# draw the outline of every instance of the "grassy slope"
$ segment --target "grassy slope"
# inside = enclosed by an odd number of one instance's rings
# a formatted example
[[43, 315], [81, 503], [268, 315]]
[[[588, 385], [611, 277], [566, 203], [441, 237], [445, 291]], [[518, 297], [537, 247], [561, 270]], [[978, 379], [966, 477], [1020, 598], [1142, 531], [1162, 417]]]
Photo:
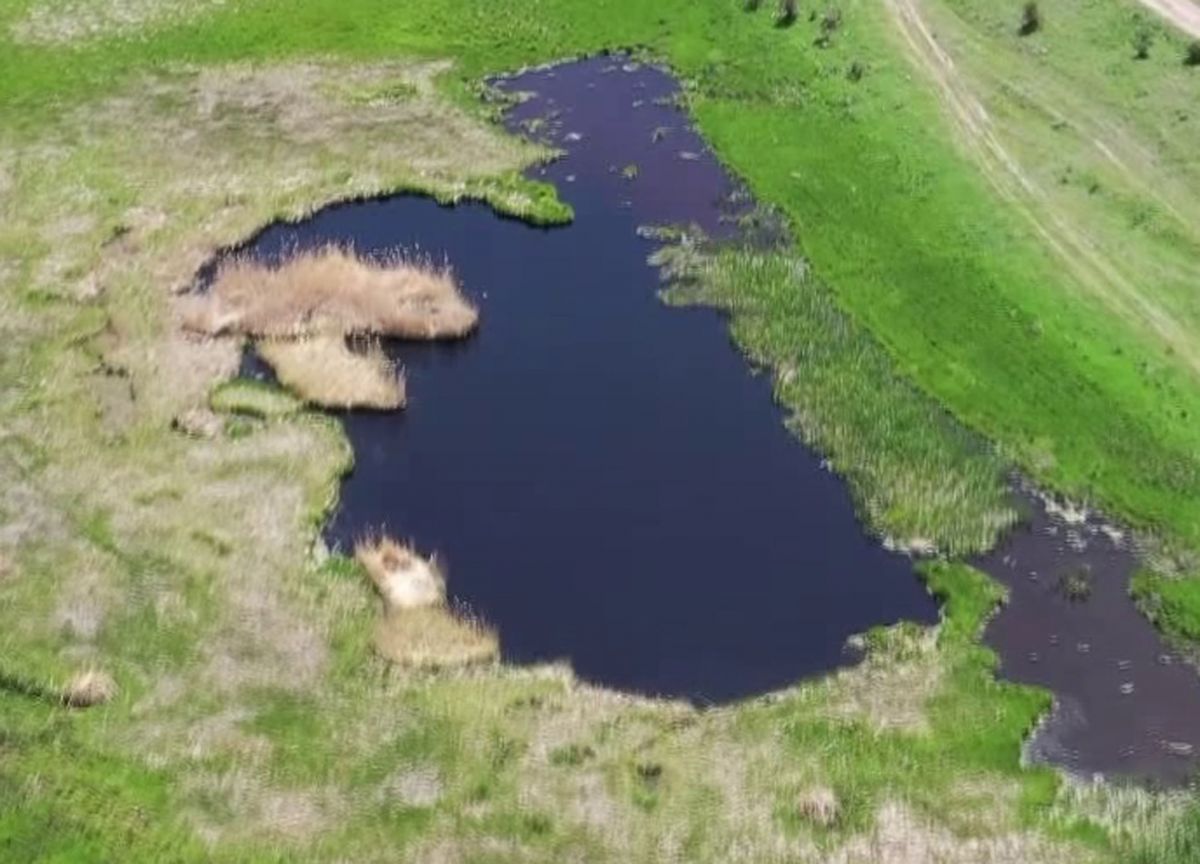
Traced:
[[[370, 657], [364, 636], [370, 598], [358, 574], [333, 566], [311, 572], [298, 548], [284, 554], [237, 532], [258, 517], [230, 507], [192, 510], [176, 466], [202, 453], [221, 484], [242, 476], [301, 507], [281, 530], [289, 544], [308, 536], [343, 458], [331, 430], [308, 419], [238, 422], [227, 443], [185, 445], [145, 426], [98, 453], [84, 361], [62, 361], [104, 323], [89, 304], [79, 307], [27, 290], [11, 309], [42, 323], [40, 348], [25, 340], [12, 350], [4, 407], [75, 430], [17, 455], [30, 476], [71, 450], [123, 471], [121, 496], [136, 499], [143, 530], [79, 504], [115, 503], [87, 489], [65, 505], [87, 549], [65, 552], [51, 540], [22, 560], [41, 586], [40, 599], [21, 597], [22, 619], [43, 621], [65, 576], [101, 566], [136, 604], [102, 638], [102, 658], [116, 666], [127, 694], [110, 709], [73, 716], [5, 689], [0, 710], [0, 850], [17, 860], [161, 860], [166, 848], [179, 858], [277, 859], [254, 833], [282, 812], [322, 828], [289, 858], [369, 857], [385, 850], [415, 859], [461, 855], [472, 860], [561, 860], [567, 849], [585, 860], [657, 860], [671, 835], [689, 860], [769, 860], [781, 838], [834, 846], [871, 832], [877, 806], [901, 800], [925, 822], [985, 839], [1032, 827], [1106, 848], [1131, 841], [1047, 816], [1055, 785], [1048, 772], [1019, 772], [1015, 752], [1045, 697], [991, 681], [992, 656], [971, 642], [995, 590], [969, 570], [938, 568], [930, 581], [950, 599], [940, 646], [906, 630], [873, 637], [880, 663], [791, 691], [779, 700], [699, 717], [669, 706], [629, 704], [567, 685], [557, 677], [507, 671], [466, 679], [397, 680]], [[1037, 465], [1066, 483], [1126, 428], [1148, 436], [1136, 410], [1154, 405], [1153, 388], [1076, 357], [1053, 322], [1070, 320], [1076, 340], [1118, 334], [1140, 352], [1139, 337], [1088, 304], [1038, 299], [1058, 276], [1015, 219], [989, 211], [990, 191], [943, 141], [934, 105], [906, 80], [876, 7], [848, 3], [846, 33], [830, 53], [809, 49], [811, 31], [780, 32], [723, 4], [429, 3], [418, 20], [389, 2], [248, 3], [242, 10], [137, 43], [89, 46], [65, 63], [62, 48], [0, 51], [0, 96], [6, 133], [31, 142], [64, 121], [51, 91], [69, 105], [117, 89], [134, 72], [163, 62], [331, 53], [361, 58], [408, 52], [460, 56], [468, 81], [486, 70], [614, 43], [656, 44], [697, 82], [696, 106], [705, 130], [763, 194], [795, 217], [817, 270], [934, 394], [1017, 452], [1032, 424]], [[221, 573], [289, 584], [332, 647], [327, 678], [296, 688], [296, 670], [235, 695], [196, 688], [179, 704], [154, 707], [155, 684], [203, 665], [203, 639], [223, 637]], [[219, 229], [226, 232], [346, 186], [333, 169], [347, 154], [329, 153], [320, 180], [261, 201]], [[144, 272], [106, 301], [106, 312], [146, 340], [162, 325], [143, 309], [162, 288]], [[129, 187], [117, 147], [92, 143], [83, 175], [110, 173], [105, 218], [117, 218], [146, 191]], [[65, 669], [67, 638], [9, 630], [5, 637], [40, 680]], [[831, 785], [846, 808], [845, 822], [824, 835], [799, 817], [794, 797], [812, 783]], [[26, 204], [52, 202], [61, 178], [52, 173], [20, 191]], [[440, 778], [432, 802], [414, 803], [408, 768]], [[179, 232], [194, 232], [212, 213], [208, 199], [175, 214]], [[1007, 363], [1032, 377], [998, 382], [1015, 404], [991, 404], [988, 389]], [[222, 393], [218, 405], [269, 415], [253, 394]], [[841, 75], [850, 56], [866, 58], [873, 72], [857, 87]], [[1120, 504], [1133, 463], [1116, 460], [1109, 498]], [[215, 851], [198, 849], [183, 815], [221, 839]], [[1170, 429], [1147, 452], [1168, 459], [1177, 443]], [[33, 257], [18, 234], [4, 250], [18, 261]], [[193, 514], [229, 531], [196, 532]], [[1032, 325], [1040, 301], [1060, 315]], [[874, 721], [898, 717], [912, 722], [880, 731]], [[1049, 360], [1063, 364], [1054, 375], [1034, 373]], [[278, 611], [255, 609], [263, 630]], [[1015, 249], [1015, 262], [980, 250]], [[1099, 427], [1079, 429], [1078, 416], [1094, 417]]]
[[[514, 0], [487, 6], [456, 0], [425, 3], [418, 17], [376, 0], [290, 4], [261, 0], [138, 46], [103, 46], [85, 50], [78, 63], [60, 64], [52, 52], [15, 53], [2, 77], [0, 100], [22, 105], [29, 125], [45, 122], [45, 91], [77, 98], [130, 69], [167, 59], [205, 60], [318, 53], [371, 57], [400, 51], [458, 56], [467, 81], [486, 71], [614, 45], [646, 44], [667, 56], [694, 85], [693, 105], [702, 129], [760, 196], [794, 218], [804, 250], [845, 306], [891, 350], [905, 373], [1042, 482], [1186, 546], [1200, 546], [1200, 426], [1200, 389], [1195, 370], [1143, 326], [1082, 287], [1042, 243], [1017, 208], [1000, 207], [995, 190], [949, 137], [932, 88], [920, 86], [920, 72], [908, 62], [883, 3], [845, 2], [845, 22], [827, 51], [812, 48], [816, 25], [803, 19], [791, 30], [773, 29], [767, 13], [744, 14], [732, 3], [575, 3]], [[1179, 68], [1180, 42], [1162, 34], [1153, 60], [1137, 64], [1125, 47], [1135, 24], [1122, 0], [1105, 0], [1082, 9], [1061, 1], [1043, 4], [1049, 24], [1032, 59], [999, 13], [961, 2], [925, 4], [992, 69], [1019, 68], [1026, 89], [1047, 80], [1050, 93], [1083, 89], [1138, 136], [1154, 144], [1169, 131], [1177, 151], [1196, 141], [1195, 120], [1163, 119], [1186, 109], [1200, 77]], [[1157, 269], [1132, 275], [1150, 281], [1187, 341], [1197, 332], [1187, 279], [1193, 241], [1156, 217], [1165, 206], [1142, 187], [1126, 184], [1101, 201], [1071, 203], [1066, 215], [1090, 208], [1100, 214], [1082, 226], [1095, 242], [1128, 246], [1133, 261], [1158, 261]], [[1053, 119], [1034, 113], [1007, 123], [1032, 158], [1053, 144]], [[1194, 184], [1195, 168], [1178, 159], [1169, 165], [1178, 184]], [[869, 74], [856, 85], [844, 73], [855, 60], [865, 63]], [[1115, 236], [1129, 210], [1141, 220], [1132, 230]], [[1174, 283], [1157, 278], [1173, 266]], [[1150, 159], [1147, 177], [1161, 169]]]

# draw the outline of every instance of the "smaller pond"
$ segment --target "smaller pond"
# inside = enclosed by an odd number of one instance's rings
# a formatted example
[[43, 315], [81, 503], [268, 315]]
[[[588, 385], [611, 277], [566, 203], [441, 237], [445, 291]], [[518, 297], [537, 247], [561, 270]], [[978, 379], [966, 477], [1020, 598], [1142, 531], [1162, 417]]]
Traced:
[[1054, 763], [1078, 774], [1104, 773], [1178, 785], [1190, 779], [1200, 766], [1200, 676], [1171, 649], [1129, 598], [1129, 580], [1138, 563], [1126, 540], [1094, 516], [1069, 513], [1031, 494], [1025, 495], [1032, 513], [1028, 522], [1010, 534], [994, 552], [975, 563], [1010, 589], [1010, 602], [990, 624], [984, 638], [1001, 655], [1000, 675], [1015, 681], [1043, 686], [1054, 692], [1058, 706], [1029, 743], [1026, 754], [1033, 760]]

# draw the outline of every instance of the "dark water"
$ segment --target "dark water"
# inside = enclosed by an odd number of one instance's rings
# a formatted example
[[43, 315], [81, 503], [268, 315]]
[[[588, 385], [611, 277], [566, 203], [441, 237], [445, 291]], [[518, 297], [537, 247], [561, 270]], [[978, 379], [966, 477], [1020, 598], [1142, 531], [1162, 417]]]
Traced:
[[687, 222], [724, 234], [732, 184], [678, 110], [662, 102], [676, 90], [666, 73], [599, 59], [524, 75], [502, 86], [540, 94], [514, 111], [511, 123], [562, 112], [538, 132], [560, 141], [570, 154], [543, 170], [577, 211], [573, 225], [547, 231], [497, 217], [483, 205], [444, 207], [414, 196], [333, 207], [300, 224], [275, 226], [256, 239], [253, 253], [269, 258], [332, 241], [352, 241], [360, 252], [385, 255], [399, 248], [450, 261], [466, 292], [481, 305], [481, 331], [461, 345], [398, 344], [393, 351], [408, 373], [409, 407], [398, 414], [349, 414], [345, 422], [358, 459], [328, 536], [344, 549], [367, 528], [383, 527], [445, 562], [451, 592], [499, 628], [506, 659], [517, 663], [567, 659], [583, 679], [631, 691], [719, 702], [775, 689], [846, 662], [846, 637], [903, 618], [934, 622], [937, 610], [904, 557], [888, 553], [862, 531], [843, 484], [785, 430], [766, 375], [754, 375], [731, 344], [723, 318], [711, 310], [670, 309], [657, 300], [658, 276], [645, 260], [656, 246], [638, 236], [639, 225]]
[[[989, 626], [984, 637], [1001, 655], [1001, 675], [1012, 680], [1044, 686], [1055, 692], [1058, 707], [1028, 744], [1028, 755], [1034, 760], [1054, 763], [1078, 774], [1104, 773], [1173, 784], [1185, 782], [1197, 771], [1200, 746], [1200, 676], [1170, 649], [1129, 598], [1128, 582], [1138, 563], [1127, 542], [1094, 517], [1070, 520], [1049, 512], [1042, 501], [1030, 495], [1031, 521], [1007, 537], [1000, 547], [977, 564], [1010, 588], [1010, 603]], [[1073, 574], [1082, 576], [1091, 588], [1072, 597], [1063, 580]]]

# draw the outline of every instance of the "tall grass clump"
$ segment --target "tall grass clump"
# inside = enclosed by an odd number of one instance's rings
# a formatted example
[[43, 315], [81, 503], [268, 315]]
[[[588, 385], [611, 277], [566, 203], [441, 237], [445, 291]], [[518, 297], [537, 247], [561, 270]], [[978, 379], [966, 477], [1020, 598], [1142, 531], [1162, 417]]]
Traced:
[[423, 558], [408, 547], [388, 537], [366, 538], [355, 545], [355, 557], [374, 584], [383, 602], [383, 613], [376, 626], [375, 645], [380, 655], [402, 667], [428, 669], [445, 669], [494, 661], [499, 653], [499, 640], [495, 630], [464, 610], [451, 606], [447, 601], [445, 579], [436, 560]]
[[361, 258], [348, 249], [330, 246], [298, 254], [278, 266], [269, 266], [247, 258], [234, 258], [222, 264], [209, 291], [194, 302], [184, 321], [190, 329], [214, 335], [233, 333], [272, 338], [293, 338], [321, 333], [368, 334], [413, 339], [456, 339], [470, 334], [478, 323], [478, 310], [463, 297], [449, 269], [400, 258], [381, 262]]
[[336, 334], [324, 334], [295, 339], [261, 340], [255, 345], [259, 355], [272, 367], [281, 383], [306, 402], [323, 408], [389, 410], [399, 409], [406, 404], [406, 387], [404, 374], [395, 365], [378, 342], [369, 343], [356, 350], [346, 343], [346, 337]]
[[991, 547], [999, 533], [1018, 519], [1008, 494], [1005, 465], [982, 441], [958, 425], [935, 403], [900, 377], [887, 354], [864, 330], [839, 309], [827, 287], [809, 276], [803, 261], [789, 253], [731, 249], [708, 252], [688, 242], [662, 251], [655, 259], [672, 285], [665, 296], [670, 303], [715, 305], [731, 312], [733, 337], [754, 362], [774, 368], [776, 398], [793, 412], [788, 425], [808, 444], [824, 454], [831, 468], [848, 479], [865, 522], [892, 546], [917, 553], [971, 554]]

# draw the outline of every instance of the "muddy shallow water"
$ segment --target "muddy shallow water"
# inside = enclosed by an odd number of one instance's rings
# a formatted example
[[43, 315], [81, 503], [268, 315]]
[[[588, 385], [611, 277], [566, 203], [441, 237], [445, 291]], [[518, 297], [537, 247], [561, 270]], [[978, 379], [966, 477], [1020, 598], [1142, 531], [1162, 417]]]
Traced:
[[1001, 675], [1012, 680], [1044, 686], [1055, 692], [1057, 707], [1026, 747], [1030, 759], [1055, 763], [1077, 774], [1118, 774], [1167, 783], [1185, 783], [1196, 771], [1200, 737], [1200, 680], [1195, 669], [1182, 661], [1136, 608], [1128, 595], [1128, 582], [1137, 562], [1125, 538], [1095, 517], [1061, 511], [1030, 494], [1031, 519], [1011, 534], [996, 550], [975, 564], [1009, 587], [1010, 603], [989, 625], [984, 638], [1001, 656]]
[[[247, 249], [267, 261], [329, 242], [352, 242], [361, 253], [385, 256], [401, 250], [451, 262], [466, 292], [481, 306], [481, 331], [458, 345], [404, 344], [389, 349], [408, 372], [409, 407], [399, 414], [345, 414], [357, 461], [327, 535], [344, 550], [367, 529], [384, 528], [445, 562], [452, 594], [498, 627], [506, 659], [516, 663], [566, 659], [582, 678], [624, 690], [721, 702], [775, 689], [853, 660], [844, 647], [848, 635], [902, 618], [932, 623], [937, 611], [905, 558], [886, 551], [860, 528], [844, 485], [785, 429], [766, 375], [755, 375], [730, 343], [723, 317], [711, 310], [667, 308], [657, 300], [658, 276], [645, 261], [656, 245], [638, 236], [640, 226], [695, 222], [713, 235], [730, 234], [735, 187], [671, 101], [676, 87], [668, 74], [620, 59], [597, 58], [501, 80], [502, 89], [537, 94], [510, 112], [508, 125], [564, 148], [566, 157], [532, 173], [554, 182], [577, 216], [568, 228], [540, 229], [499, 217], [482, 205], [447, 207], [413, 196], [330, 207], [300, 224], [272, 226]], [[1196, 766], [1189, 747], [1200, 744], [1200, 679], [1168, 651], [1125, 594], [1133, 557], [1092, 525], [1072, 528], [1034, 504], [1033, 520], [976, 564], [1011, 588], [1011, 602], [986, 630], [1007, 678], [1051, 687], [1061, 706], [1030, 742], [1029, 755], [1081, 773], [1114, 772], [1177, 782]], [[1087, 565], [1090, 595], [1072, 600], [1059, 588], [1058, 575]]]

